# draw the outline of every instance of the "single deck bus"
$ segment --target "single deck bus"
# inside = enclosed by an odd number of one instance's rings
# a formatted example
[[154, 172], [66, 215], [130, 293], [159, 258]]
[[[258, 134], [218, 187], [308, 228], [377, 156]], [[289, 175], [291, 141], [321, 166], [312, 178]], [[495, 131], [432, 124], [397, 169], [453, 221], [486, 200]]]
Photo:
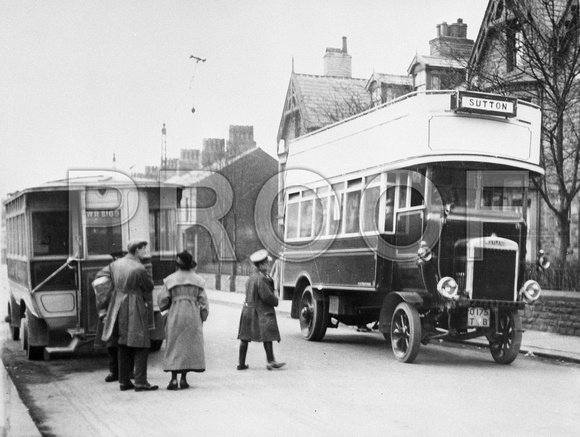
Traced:
[[164, 323], [156, 305], [156, 294], [161, 288], [163, 278], [174, 271], [176, 214], [182, 187], [151, 181], [137, 181], [117, 172], [109, 172], [102, 175], [70, 172], [68, 179], [48, 183], [13, 194], [3, 203], [6, 209], [7, 262], [10, 297], [8, 303], [8, 315], [12, 340], [20, 340], [27, 357], [32, 360], [50, 358], [50, 354], [73, 352], [80, 346], [94, 340], [98, 325], [95, 294], [91, 284], [97, 272], [112, 261], [111, 253], [125, 251], [128, 241], [135, 238], [145, 238], [149, 243], [150, 259], [145, 262], [154, 280], [155, 327], [151, 332], [151, 350], [159, 350], [164, 338]]
[[322, 340], [328, 328], [342, 324], [364, 327], [372, 323], [391, 344], [397, 361], [413, 362], [421, 345], [438, 338], [466, 339], [487, 336], [494, 361], [509, 364], [517, 357], [522, 337], [522, 324], [518, 311], [539, 297], [541, 290], [537, 281], [523, 281], [526, 256], [529, 180], [545, 173], [540, 164], [540, 110], [536, 105], [514, 98], [463, 91], [415, 92], [287, 143], [279, 158], [284, 164], [284, 239], [281, 298], [292, 301], [292, 317], [299, 319], [303, 336], [308, 340]]

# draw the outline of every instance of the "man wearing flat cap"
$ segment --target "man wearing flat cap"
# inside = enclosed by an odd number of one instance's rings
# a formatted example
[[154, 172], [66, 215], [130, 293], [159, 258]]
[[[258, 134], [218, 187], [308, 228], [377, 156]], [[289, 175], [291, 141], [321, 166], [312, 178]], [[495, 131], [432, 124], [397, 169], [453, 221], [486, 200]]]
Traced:
[[266, 250], [260, 250], [250, 255], [250, 260], [254, 263], [256, 270], [249, 278], [246, 284], [246, 297], [241, 316], [238, 335], [240, 341], [238, 370], [246, 370], [249, 366], [245, 363], [249, 341], [263, 342], [267, 360], [267, 370], [273, 370], [280, 369], [286, 363], [276, 362], [273, 351], [273, 341], [280, 341], [280, 335], [277, 323], [275, 308], [278, 304], [278, 298], [274, 292], [274, 283], [268, 273], [272, 259]]
[[[106, 342], [117, 338], [119, 369], [118, 375], [121, 391], [132, 389], [136, 391], [147, 391], [158, 389], [147, 381], [147, 362], [150, 345], [149, 328], [149, 312], [153, 311], [152, 292], [154, 287], [152, 279], [142, 262], [147, 253], [147, 241], [143, 239], [129, 241], [127, 248], [128, 253], [110, 264], [99, 272], [96, 277], [109, 277], [113, 285], [113, 289], [104, 322], [102, 340]], [[130, 381], [131, 356], [134, 360], [135, 370], [135, 385]]]

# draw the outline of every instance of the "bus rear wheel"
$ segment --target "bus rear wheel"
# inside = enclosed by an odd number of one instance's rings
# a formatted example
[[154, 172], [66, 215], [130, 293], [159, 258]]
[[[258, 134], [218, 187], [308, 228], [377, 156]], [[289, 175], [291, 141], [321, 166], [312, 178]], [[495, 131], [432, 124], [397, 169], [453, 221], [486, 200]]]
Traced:
[[419, 314], [416, 308], [406, 302], [401, 302], [396, 307], [393, 315], [390, 329], [391, 339], [391, 345], [396, 359], [401, 362], [410, 363], [414, 361], [419, 351], [421, 340], [421, 323]]
[[[26, 357], [30, 360], [43, 360], [44, 356], [44, 346], [34, 346], [30, 345], [29, 338], [29, 324], [28, 317], [22, 318], [21, 327], [21, 342], [22, 348], [25, 352]], [[33, 317], [27, 310], [26, 315], [29, 316], [29, 314]]]
[[522, 321], [516, 309], [508, 312], [503, 312], [499, 314], [498, 325], [498, 332], [492, 337], [488, 337], [491, 355], [498, 364], [510, 364], [517, 358], [521, 346], [522, 336]]
[[299, 317], [301, 331], [304, 338], [310, 341], [319, 341], [323, 339], [328, 325], [328, 309], [324, 300], [317, 301], [314, 297], [312, 287], [308, 286], [303, 291], [300, 302]]
[[12, 340], [17, 341], [20, 339], [20, 326], [14, 326], [14, 322], [15, 318], [13, 313], [14, 309], [14, 305], [9, 305], [8, 308], [9, 321], [11, 337]]

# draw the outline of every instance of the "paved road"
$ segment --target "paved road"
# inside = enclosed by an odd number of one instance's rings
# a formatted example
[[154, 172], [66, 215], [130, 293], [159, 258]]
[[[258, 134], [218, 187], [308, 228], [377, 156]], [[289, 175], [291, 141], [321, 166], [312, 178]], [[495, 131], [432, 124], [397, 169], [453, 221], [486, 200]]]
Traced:
[[25, 361], [18, 347], [10, 341], [4, 341], [3, 361], [43, 435], [65, 436], [181, 436], [185, 435], [240, 436], [349, 436], [366, 434], [399, 435], [575, 435], [580, 425], [580, 365], [562, 364], [536, 358], [519, 357], [511, 366], [496, 365], [487, 350], [468, 347], [432, 345], [422, 348], [415, 364], [398, 364], [379, 333], [359, 333], [349, 328], [330, 329], [323, 343], [306, 342], [300, 336], [296, 321], [281, 315], [279, 320], [283, 341], [275, 346], [277, 358], [288, 362], [287, 370], [270, 372], [265, 369], [265, 355], [261, 344], [251, 344], [248, 356], [249, 371], [236, 371], [238, 308], [214, 303], [205, 327], [207, 372], [189, 377], [192, 388], [175, 392], [164, 390], [169, 378], [161, 369], [162, 351], [150, 357], [150, 381], [161, 386], [160, 391], [147, 393], [119, 392], [117, 384], [105, 384], [106, 356], [92, 352], [41, 362]]

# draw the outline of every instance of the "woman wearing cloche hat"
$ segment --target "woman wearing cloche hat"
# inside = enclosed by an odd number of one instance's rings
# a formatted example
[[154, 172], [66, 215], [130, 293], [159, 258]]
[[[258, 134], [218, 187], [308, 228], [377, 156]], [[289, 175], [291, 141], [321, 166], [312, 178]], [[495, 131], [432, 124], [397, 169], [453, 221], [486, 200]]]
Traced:
[[272, 260], [266, 250], [259, 250], [251, 255], [250, 259], [256, 267], [256, 271], [250, 276], [246, 284], [246, 297], [241, 316], [238, 335], [240, 341], [238, 370], [245, 370], [249, 367], [246, 363], [246, 357], [249, 341], [263, 342], [266, 354], [268, 370], [280, 369], [286, 363], [276, 362], [273, 351], [273, 341], [281, 341], [274, 307], [278, 306], [278, 298], [274, 292], [274, 284], [272, 279], [268, 274]]
[[190, 387], [185, 376], [189, 372], [205, 372], [205, 363], [203, 329], [203, 324], [208, 316], [209, 309], [204, 280], [193, 271], [197, 264], [189, 252], [183, 251], [177, 255], [176, 263], [178, 270], [164, 279], [164, 287], [158, 298], [158, 304], [161, 311], [168, 310], [166, 326], [166, 346], [163, 366], [164, 372], [171, 372], [171, 378], [167, 390], [174, 390], [178, 389], [177, 374], [181, 375], [179, 387], [183, 389]]

